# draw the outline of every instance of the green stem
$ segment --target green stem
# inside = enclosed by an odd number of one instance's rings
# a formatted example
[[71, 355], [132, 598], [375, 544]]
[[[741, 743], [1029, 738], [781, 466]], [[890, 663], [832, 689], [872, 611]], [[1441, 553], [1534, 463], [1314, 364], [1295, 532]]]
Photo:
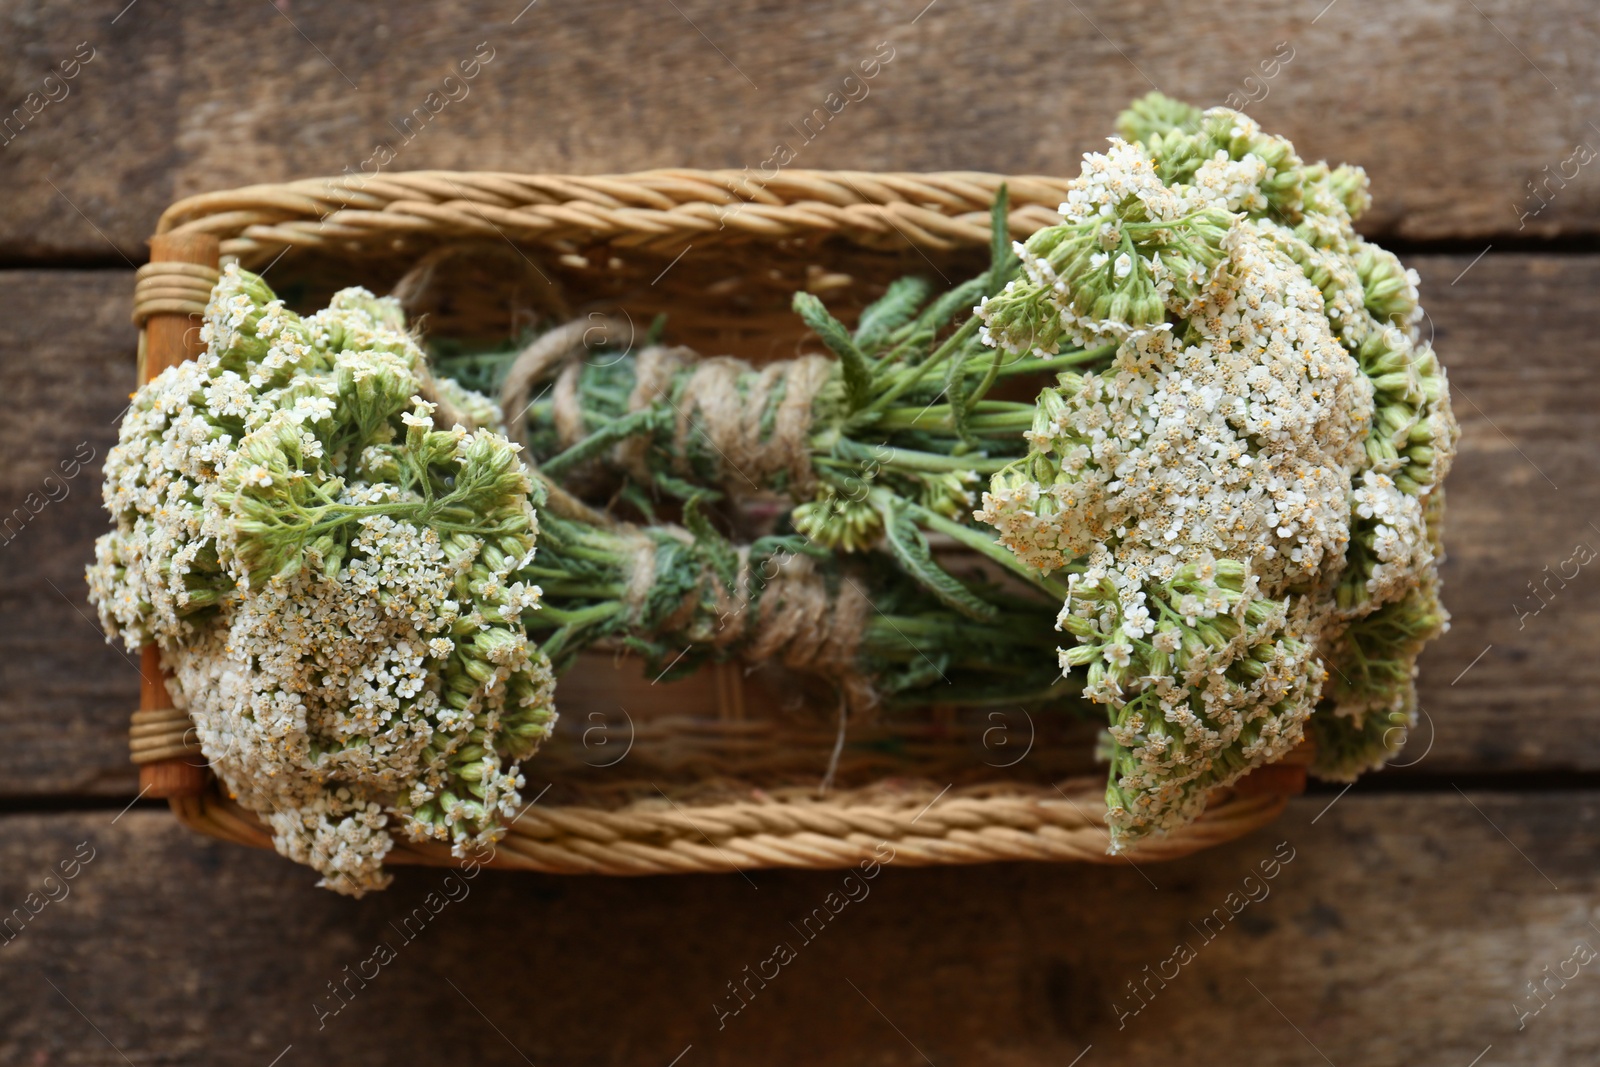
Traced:
[[[918, 409], [896, 408], [884, 413], [883, 417], [875, 424], [875, 429], [888, 433], [913, 429], [936, 430], [954, 430], [953, 406], [947, 404]], [[983, 411], [968, 417], [968, 428], [974, 431], [1011, 432], [1020, 433], [1031, 428], [1036, 408], [1031, 404], [991, 402], [983, 404], [1005, 405], [1006, 410]]]
[[1006, 364], [999, 371], [999, 376], [1006, 377], [1025, 374], [1047, 373], [1095, 361], [1115, 354], [1118, 348], [1117, 344], [1109, 344], [1092, 349], [1068, 353], [1049, 358], [1039, 359], [1022, 358]]
[[[884, 468], [891, 468], [901, 471], [939, 473], [973, 471], [990, 474], [996, 473], [1015, 460], [1012, 458], [944, 455], [891, 447], [886, 445], [873, 448], [872, 460]], [[812, 462], [852, 469], [859, 467], [860, 463], [825, 455], [815, 455]]]
[[977, 332], [980, 322], [975, 316], [970, 318], [927, 359], [916, 365], [886, 392], [871, 403], [857, 417], [878, 414], [892, 402], [921, 380], [928, 370], [941, 363]]
[[618, 563], [619, 555], [615, 550], [604, 547], [594, 547], [588, 544], [580, 542], [561, 545], [559, 549], [560, 554], [587, 561], [608, 564], [614, 564]]
[[967, 409], [970, 414], [973, 404], [981, 400], [995, 381], [1005, 354], [1002, 349], [996, 348], [984, 378], [970, 396]]
[[1044, 575], [1022, 563], [1014, 554], [981, 532], [947, 518], [908, 500], [904, 506], [908, 507], [919, 521], [931, 530], [945, 534], [965, 546], [978, 552], [1039, 589], [1057, 599], [1064, 600], [1067, 594], [1067, 587], [1054, 577]]
[[330, 504], [310, 509], [301, 508], [289, 502], [298, 514], [312, 518], [303, 528], [284, 525], [278, 529], [289, 529], [304, 543], [313, 539], [319, 534], [343, 525], [353, 518], [369, 515], [377, 515], [430, 522], [438, 512], [444, 510], [449, 497], [435, 505], [425, 502], [397, 502], [363, 505]]
[[[895, 614], [879, 616], [869, 622], [869, 629], [881, 623], [888, 627], [881, 632], [939, 639], [952, 648], [971, 647], [971, 642], [962, 639], [973, 636], [992, 641], [999, 635], [1006, 635], [1007, 643], [1026, 644], [1040, 644], [1038, 636], [1025, 628], [1009, 626], [1003, 621], [996, 624], [978, 624], [964, 618], [934, 617]], [[1055, 638], [1048, 638], [1043, 644], [1056, 644]], [[1032, 607], [1039, 608], [1037, 601]]]
[[619, 599], [627, 591], [619, 584], [595, 584], [567, 583], [555, 578], [554, 580], [541, 580], [540, 585], [545, 596], [551, 596], [613, 600]]
[[564, 451], [540, 464], [544, 472], [553, 477], [559, 477], [564, 470], [598, 454], [608, 446], [641, 432], [647, 431], [658, 418], [658, 409], [652, 408], [637, 412], [612, 422], [575, 443]]
[[546, 603], [529, 617], [529, 622], [538, 623], [548, 620], [565, 627], [582, 627], [607, 620], [621, 610], [621, 605], [615, 602], [609, 602], [582, 608], [569, 610], [558, 608]]

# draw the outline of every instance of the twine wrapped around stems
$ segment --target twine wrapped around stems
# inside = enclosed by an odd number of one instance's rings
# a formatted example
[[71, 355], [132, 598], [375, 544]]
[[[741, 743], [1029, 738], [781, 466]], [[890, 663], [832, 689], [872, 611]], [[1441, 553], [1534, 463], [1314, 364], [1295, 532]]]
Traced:
[[[647, 616], [645, 604], [655, 576], [657, 541], [632, 528], [624, 535], [635, 545], [626, 598], [630, 615], [643, 629], [667, 635], [689, 630], [689, 637], [720, 651], [733, 650], [749, 664], [780, 663], [785, 668], [823, 678], [836, 687], [852, 710], [863, 713], [879, 703], [872, 681], [862, 668], [860, 650], [871, 605], [859, 584], [847, 578], [833, 586], [810, 557], [798, 554], [775, 555], [753, 563], [748, 545], [737, 550], [738, 564], [731, 583], [706, 568], [695, 587], [666, 612]], [[667, 528], [687, 542], [693, 539], [687, 531]], [[706, 613], [701, 605], [710, 603], [712, 611]]]
[[[651, 344], [636, 353], [634, 385], [628, 399], [628, 413], [639, 413], [665, 401], [674, 413], [673, 450], [677, 472], [688, 476], [687, 446], [691, 435], [699, 435], [713, 449], [719, 469], [716, 481], [735, 494], [769, 484], [774, 475], [785, 471], [796, 494], [810, 496], [815, 484], [808, 446], [815, 398], [834, 373], [834, 361], [819, 354], [772, 362], [758, 369], [743, 360], [725, 356], [705, 358], [687, 347]], [[588, 434], [578, 396], [578, 378], [593, 338], [609, 338], [632, 326], [619, 319], [576, 319], [542, 335], [521, 350], [509, 366], [499, 397], [511, 438], [527, 446], [526, 412], [534, 384], [556, 375], [552, 389], [554, 425], [563, 448], [575, 445]], [[615, 445], [614, 465], [646, 481], [645, 456], [651, 442], [636, 434]], [[680, 388], [673, 387], [686, 370]]]

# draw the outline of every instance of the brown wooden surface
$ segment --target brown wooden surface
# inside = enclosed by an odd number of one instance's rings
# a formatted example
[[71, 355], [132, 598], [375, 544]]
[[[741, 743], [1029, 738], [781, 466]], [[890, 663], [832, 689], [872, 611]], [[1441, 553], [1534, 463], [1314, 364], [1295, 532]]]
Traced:
[[[157, 811], [11, 816], [0, 850], [0, 903], [18, 907], [64, 859], [94, 857], [3, 949], [0, 1062], [30, 1064], [203, 1064], [300, 1064], [635, 1064], [653, 1067], [759, 1063], [1022, 1064], [1080, 1064], [1334, 1065], [1465, 1067], [1492, 1045], [1482, 1064], [1583, 1065], [1600, 1057], [1600, 960], [1580, 970], [1519, 1033], [1517, 1009], [1536, 1007], [1525, 984], [1559, 970], [1579, 941], [1600, 949], [1592, 842], [1600, 807], [1591, 794], [1445, 793], [1423, 797], [1361, 796], [1301, 798], [1277, 826], [1199, 857], [1140, 870], [1021, 864], [942, 870], [881, 870], [807, 940], [794, 928], [844, 884], [838, 872], [581, 880], [485, 872], [463, 884], [438, 871], [402, 870], [388, 892], [357, 904], [311, 888], [309, 874], [265, 854], [194, 839]], [[786, 941], [796, 956], [736, 1016], [727, 983], [742, 981]], [[395, 955], [363, 989], [352, 979], [343, 1009], [327, 988], [373, 959], [382, 943]], [[1146, 980], [1146, 966], [1171, 978], [1165, 989], [1151, 979], [1143, 1010], [1125, 987]], [[1195, 958], [1166, 965], [1183, 942]]]
[[[1600, 159], [1558, 176], [1578, 145], [1600, 149], [1600, 11], [1593, 4], [1327, 0], [825, 3], [535, 3], [169, 5], [111, 2], [50, 6], [0, 2], [0, 124], [87, 42], [69, 93], [0, 135], [0, 492], [0, 1064], [479, 1064], [952, 1063], [1211, 1066], [1584, 1064], [1600, 1060], [1600, 960], [1549, 991], [1537, 1017], [1526, 983], [1559, 972], [1579, 941], [1600, 949], [1596, 852], [1600, 577], [1567, 564], [1579, 543], [1600, 550], [1600, 334]], [[84, 599], [82, 569], [100, 529], [99, 469], [134, 380], [133, 275], [160, 210], [179, 196], [241, 184], [356, 171], [380, 141], [399, 146], [385, 170], [454, 167], [601, 173], [657, 166], [759, 167], [782, 141], [798, 148], [793, 166], [1071, 173], [1128, 99], [1154, 86], [1205, 103], [1219, 103], [1288, 41], [1295, 53], [1250, 111], [1312, 156], [1365, 164], [1378, 201], [1367, 230], [1408, 244], [1464, 429], [1451, 481], [1444, 592], [1455, 626], [1423, 659], [1423, 721], [1399, 771], [1295, 801], [1279, 826], [1228, 847], [1144, 871], [1025, 865], [885, 872], [810, 945], [790, 929], [843, 883], [842, 872], [619, 880], [484, 874], [408, 945], [396, 929], [446, 875], [401, 870], [391, 891], [354, 903], [311, 888], [312, 876], [275, 856], [197, 839], [149, 801], [118, 814], [138, 792], [124, 729], [139, 692], [138, 660], [103, 643]], [[1286, 839], [1297, 857], [1211, 944], [1195, 930]], [[895, 52], [858, 99], [809, 142], [795, 129], [883, 41]], [[494, 50], [463, 98], [446, 104], [410, 141], [396, 127], [483, 43]], [[713, 1004], [786, 939], [796, 960], [720, 1031]], [[386, 939], [399, 957], [319, 1032], [316, 1002]], [[1160, 968], [1183, 938], [1199, 951], [1149, 1006], [1117, 1028], [1129, 982]], [[79, 843], [96, 850], [60, 901], [40, 906]], [[583, 715], [594, 688], [567, 683], [567, 716]], [[14, 937], [3, 919], [38, 908]]]
[[[1228, 3], [1011, 0], [995, 3], [830, 0], [803, 8], [771, 3], [539, 3], [526, 8], [515, 0], [407, 1], [356, 14], [335, 3], [137, 5], [112, 22], [127, 0], [96, 4], [0, 6], [0, 99], [15, 107], [83, 42], [95, 50], [60, 101], [45, 105], [0, 153], [0, 177], [10, 200], [0, 218], [0, 259], [140, 258], [153, 218], [176, 197], [248, 183], [358, 171], [380, 142], [395, 142], [393, 169], [445, 168], [605, 172], [664, 166], [759, 167], [780, 142], [797, 142], [796, 167], [1074, 173], [1079, 153], [1101, 144], [1118, 109], [1153, 86], [1207, 104], [1221, 104], [1276, 55], [1281, 41], [1294, 51], [1252, 111], [1313, 156], [1362, 162], [1372, 172], [1379, 198], [1371, 229], [1420, 238], [1516, 233], [1533, 200], [1524, 183], [1558, 173], [1579, 142], [1600, 149], [1594, 117], [1600, 10], [1583, 0], [1386, 3], [1249, 0]], [[1522, 233], [1595, 233], [1600, 190], [1595, 161], [1543, 196], [1550, 204]], [[794, 130], [885, 40], [895, 57], [810, 143]], [[408, 140], [398, 128], [483, 42], [493, 58]]]

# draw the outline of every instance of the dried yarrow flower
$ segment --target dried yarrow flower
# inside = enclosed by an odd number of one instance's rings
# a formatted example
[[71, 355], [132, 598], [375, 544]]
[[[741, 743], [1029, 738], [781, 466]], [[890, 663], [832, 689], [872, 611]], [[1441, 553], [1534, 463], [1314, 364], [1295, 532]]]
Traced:
[[1063, 222], [1016, 246], [1025, 274], [978, 308], [986, 342], [1008, 352], [1054, 353], [1062, 337], [1087, 345], [1110, 338], [1120, 346], [1110, 368], [1062, 377], [1039, 397], [1027, 455], [995, 476], [978, 514], [1022, 560], [1043, 572], [1070, 567], [1073, 589], [1061, 621], [1079, 642], [1062, 653], [1063, 668], [1087, 668], [1089, 694], [1110, 708], [1112, 777], [1108, 803], [1115, 847], [1194, 816], [1208, 791], [1281, 754], [1298, 741], [1321, 696], [1317, 734], [1330, 749], [1317, 768], [1345, 776], [1382, 761], [1410, 722], [1415, 653], [1444, 623], [1436, 594], [1438, 485], [1447, 471], [1457, 436], [1442, 368], [1418, 331], [1417, 276], [1351, 228], [1370, 201], [1360, 169], [1304, 163], [1289, 144], [1233, 110], [1198, 111], [1154, 94], [1131, 108], [1106, 154], [1091, 153], [1061, 208]]
[[117, 528], [100, 539], [88, 580], [107, 632], [134, 647], [154, 641], [175, 673], [174, 699], [192, 715], [204, 753], [233, 796], [272, 825], [279, 852], [317, 868], [332, 888], [355, 894], [383, 885], [392, 818], [411, 838], [449, 841], [459, 853], [494, 841], [520, 806], [518, 761], [532, 753], [554, 723], [550, 666], [522, 629], [522, 613], [538, 607], [539, 590], [512, 577], [532, 558], [538, 526], [516, 447], [492, 432], [434, 429], [420, 350], [405, 330], [398, 304], [346, 289], [322, 312], [303, 318], [290, 311], [254, 276], [230, 266], [212, 295], [204, 329], [207, 352], [160, 375], [138, 392], [108, 461], [105, 498]]

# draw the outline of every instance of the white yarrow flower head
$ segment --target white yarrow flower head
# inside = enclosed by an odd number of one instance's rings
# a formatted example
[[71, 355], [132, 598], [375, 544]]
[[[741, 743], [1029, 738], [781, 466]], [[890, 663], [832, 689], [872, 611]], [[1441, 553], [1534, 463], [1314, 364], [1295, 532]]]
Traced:
[[[1417, 275], [1355, 233], [1351, 223], [1369, 204], [1364, 173], [1303, 162], [1290, 143], [1226, 108], [1202, 112], [1152, 93], [1126, 113], [1107, 153], [1089, 153], [1061, 208], [1063, 224], [1038, 231], [1018, 248], [1023, 275], [978, 309], [985, 344], [1051, 356], [1066, 342], [1115, 353], [1095, 369], [1065, 374], [1038, 398], [1027, 456], [994, 476], [977, 514], [1022, 561], [1044, 572], [1069, 567], [1074, 579], [1061, 624], [1079, 643], [1061, 651], [1063, 668], [1084, 672], [1084, 693], [1106, 704], [1112, 719], [1109, 820], [1115, 848], [1194, 817], [1210, 789], [1226, 785], [1299, 742], [1324, 690], [1325, 662], [1340, 666], [1346, 680], [1330, 686], [1314, 730], [1331, 755], [1317, 767], [1335, 775], [1383, 761], [1412, 708], [1415, 653], [1444, 624], [1436, 593], [1440, 484], [1454, 455], [1457, 433], [1443, 372], [1429, 345], [1418, 338]], [[1379, 635], [1403, 635], [1390, 653], [1378, 650]]]
[[355, 896], [388, 882], [382, 864], [396, 832], [450, 843], [459, 854], [491, 843], [503, 833], [502, 818], [520, 808], [518, 761], [531, 755], [555, 722], [551, 667], [520, 626], [522, 613], [539, 609], [539, 589], [513, 575], [531, 556], [538, 529], [531, 488], [512, 444], [496, 434], [433, 429], [431, 404], [421, 398], [423, 358], [394, 301], [347, 289], [323, 312], [303, 318], [286, 309], [255, 276], [229, 266], [207, 309], [205, 354], [159, 375], [138, 393], [107, 463], [105, 498], [117, 529], [100, 539], [88, 580], [108, 633], [136, 646], [155, 641], [174, 673], [173, 698], [192, 715], [203, 750], [231, 795], [270, 824], [278, 851], [319, 870], [326, 886]]

